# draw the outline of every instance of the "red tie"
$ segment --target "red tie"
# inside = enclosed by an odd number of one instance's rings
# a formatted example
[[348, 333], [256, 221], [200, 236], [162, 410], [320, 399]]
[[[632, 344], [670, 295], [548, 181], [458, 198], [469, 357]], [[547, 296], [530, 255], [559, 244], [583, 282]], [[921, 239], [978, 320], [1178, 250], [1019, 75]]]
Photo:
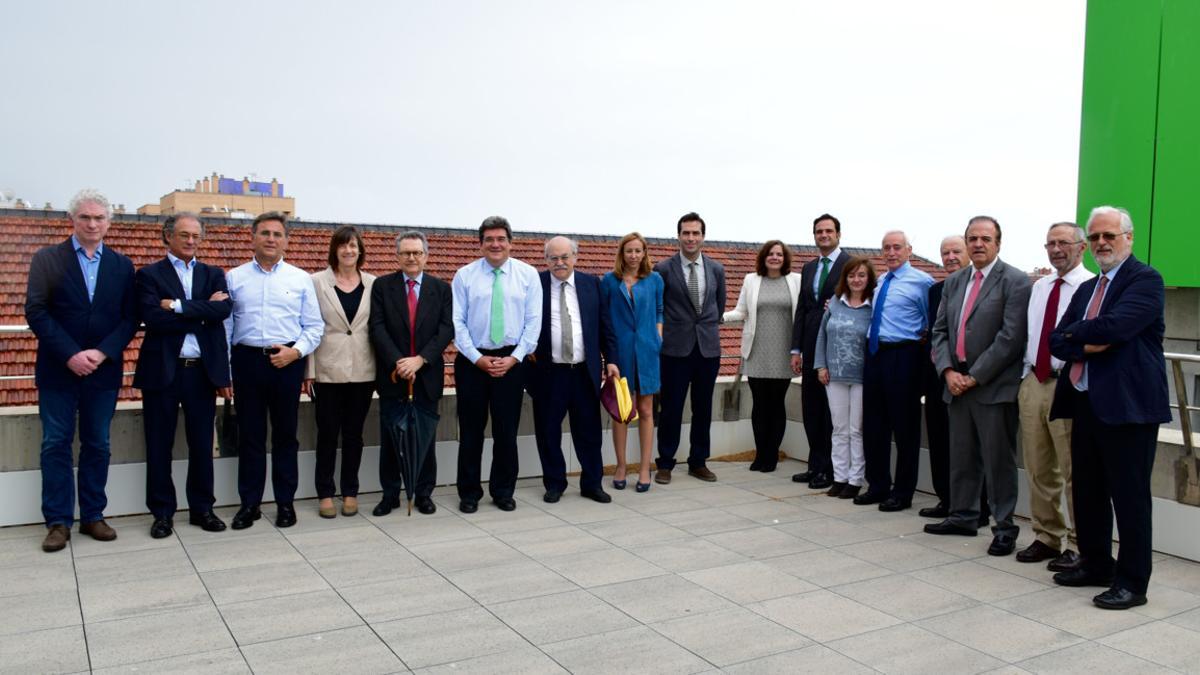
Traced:
[[1041, 328], [1040, 339], [1037, 352], [1034, 373], [1038, 381], [1043, 383], [1048, 379], [1051, 372], [1051, 364], [1049, 348], [1049, 337], [1055, 326], [1057, 318], [1057, 312], [1060, 296], [1060, 289], [1063, 282], [1063, 278], [1057, 278], [1048, 298]]
[[415, 323], [417, 311], [418, 297], [415, 289], [417, 281], [408, 278], [407, 283], [408, 286], [407, 299], [410, 333], [410, 356], [416, 356], [415, 333]]
[[955, 352], [960, 363], [965, 363], [967, 358], [966, 354], [965, 339], [965, 325], [977, 298], [984, 279], [982, 271], [976, 270], [974, 277], [974, 282], [962, 310], [957, 334]]
[[[1098, 285], [1088, 306], [1085, 318], [1087, 320], [1092, 320], [1097, 316], [1102, 302], [1108, 280], [1107, 276], [1101, 275], [1098, 282]], [[1073, 385], [1078, 385], [1083, 376], [1085, 365], [1083, 361], [1077, 361], [1072, 364], [1070, 372], [1070, 380]]]

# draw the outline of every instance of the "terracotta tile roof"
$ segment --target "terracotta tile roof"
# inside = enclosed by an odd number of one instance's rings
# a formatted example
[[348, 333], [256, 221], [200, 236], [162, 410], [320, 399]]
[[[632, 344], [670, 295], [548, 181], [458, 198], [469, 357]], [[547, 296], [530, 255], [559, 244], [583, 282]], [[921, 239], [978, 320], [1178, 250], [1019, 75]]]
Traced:
[[[64, 212], [16, 211], [0, 211], [0, 325], [23, 325], [25, 292], [30, 258], [41, 247], [60, 242], [70, 235], [70, 225]], [[105, 242], [132, 259], [138, 268], [164, 256], [159, 224], [151, 217], [120, 215], [115, 218]], [[429, 239], [431, 252], [426, 271], [448, 281], [459, 267], [480, 256], [475, 230], [423, 228]], [[208, 221], [208, 231], [202, 254], [205, 261], [228, 269], [249, 260], [248, 222], [214, 219]], [[287, 261], [307, 270], [316, 272], [326, 266], [329, 237], [336, 224], [295, 221], [291, 231]], [[721, 262], [727, 270], [727, 308], [734, 307], [744, 276], [753, 271], [758, 244], [709, 241], [704, 253]], [[32, 334], [0, 333], [0, 376], [32, 375], [37, 343]], [[365, 270], [381, 275], [394, 271], [394, 236], [403, 228], [361, 224], [367, 251]], [[580, 235], [579, 269], [599, 275], [611, 269], [617, 237]], [[0, 406], [31, 405], [37, 400], [33, 379], [0, 380]], [[516, 232], [512, 255], [539, 266], [546, 234]], [[739, 353], [740, 327], [721, 328], [722, 352], [733, 357]], [[649, 252], [658, 261], [677, 252], [673, 240], [651, 239]], [[817, 256], [815, 246], [793, 246], [796, 268]], [[126, 370], [132, 372], [141, 340], [140, 333], [125, 351]], [[914, 256], [913, 264], [940, 279], [941, 267]], [[877, 270], [885, 269], [877, 251], [847, 248], [851, 254], [872, 256]], [[727, 358], [722, 361], [721, 375], [733, 375], [737, 370], [737, 358]], [[121, 399], [138, 399], [139, 395], [126, 377]], [[452, 369], [446, 368], [446, 386], [453, 386]], [[453, 345], [446, 353], [446, 362], [453, 361]]]

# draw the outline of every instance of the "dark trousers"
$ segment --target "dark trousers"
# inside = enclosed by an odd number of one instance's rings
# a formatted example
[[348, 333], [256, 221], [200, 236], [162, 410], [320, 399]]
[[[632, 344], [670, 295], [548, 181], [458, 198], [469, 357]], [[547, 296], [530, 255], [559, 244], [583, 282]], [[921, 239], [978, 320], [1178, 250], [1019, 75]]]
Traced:
[[176, 491], [172, 476], [172, 463], [179, 408], [183, 408], [188, 454], [188, 465], [185, 491], [188, 508], [197, 515], [211, 512], [215, 501], [213, 490], [213, 447], [216, 404], [215, 391], [200, 361], [195, 359], [189, 368], [182, 361], [177, 365], [174, 380], [164, 388], [143, 390], [143, 422], [146, 445], [146, 502], [148, 510], [158, 519], [172, 519], [177, 509]]
[[[950, 447], [949, 430], [949, 419], [947, 405], [943, 402], [941, 388], [928, 388], [925, 394], [925, 419], [931, 478], [939, 503], [949, 509], [951, 502], [949, 458]], [[981, 493], [979, 519], [986, 520], [990, 517], [991, 511], [988, 502], [986, 480], [981, 476]]]
[[543, 471], [543, 483], [546, 491], [563, 492], [567, 486], [565, 458], [562, 447], [562, 421], [569, 415], [571, 439], [581, 468], [580, 489], [586, 491], [600, 490], [603, 475], [602, 448], [602, 432], [599, 400], [585, 364], [574, 368], [552, 364], [531, 367], [527, 374], [531, 382], [530, 392], [533, 399], [534, 420], [538, 451]]
[[283, 368], [275, 368], [261, 349], [234, 346], [231, 351], [231, 366], [239, 431], [238, 488], [242, 506], [253, 507], [261, 504], [265, 488], [267, 424], [270, 418], [271, 438], [272, 482], [276, 503], [288, 505], [293, 502], [298, 482], [297, 451], [297, 418], [300, 390], [306, 362], [303, 357]]
[[1152, 533], [1152, 506], [1150, 480], [1155, 457], [1158, 424], [1106, 424], [1096, 417], [1086, 394], [1075, 394], [1071, 442], [1072, 477], [1076, 535], [1084, 566], [1095, 574], [1106, 576], [1114, 573], [1112, 545], [1114, 511], [1120, 538], [1119, 554], [1115, 562], [1114, 585], [1143, 595], [1146, 591], [1151, 573]]
[[[42, 425], [42, 440], [40, 458], [42, 481], [42, 511], [46, 525], [61, 524], [70, 528], [74, 522], [76, 482], [78, 486], [80, 521], [86, 523], [101, 520], [108, 501], [105, 492], [110, 456], [109, 429], [117, 398], [118, 390], [93, 390], [77, 385], [63, 388], [40, 388], [39, 393], [39, 415]], [[73, 446], [78, 418], [80, 445], [77, 478], [73, 471]]]
[[801, 398], [804, 429], [809, 447], [808, 466], [810, 472], [832, 475], [833, 471], [831, 454], [832, 448], [832, 420], [825, 386], [821, 384], [815, 371], [806, 364], [802, 371]]
[[[380, 436], [379, 475], [385, 501], [399, 499], [404, 484], [398, 461], [398, 451], [390, 431], [392, 425], [408, 402], [395, 396], [381, 396], [379, 400]], [[430, 439], [426, 456], [418, 475], [414, 480], [414, 495], [418, 497], [430, 497], [436, 484], [437, 471], [436, 447], [437, 437], [435, 433]], [[436, 406], [430, 406], [431, 410], [436, 413]]]
[[[777, 466], [779, 450], [786, 430], [787, 419], [785, 402], [790, 383], [790, 379], [774, 378], [758, 378], [750, 377], [748, 381], [752, 397], [752, 408], [751, 419], [756, 451], [752, 467], [764, 469], [773, 469]], [[814, 465], [810, 454], [810, 467]], [[806, 430], [808, 417], [805, 412]], [[829, 417], [828, 407], [825, 416]]]
[[[457, 488], [460, 500], [477, 502], [482, 498], [481, 467], [484, 437], [490, 414], [493, 456], [489, 480], [489, 494], [493, 499], [513, 497], [518, 471], [517, 435], [523, 397], [525, 364], [519, 362], [502, 377], [496, 378], [489, 375], [460, 354], [456, 358], [454, 367], [459, 428], [459, 444], [457, 474]], [[485, 355], [500, 356], [511, 354], [511, 348], [501, 350], [482, 350]]]
[[363, 428], [371, 404], [374, 387], [374, 382], [334, 383], [315, 382], [315, 414], [317, 430], [315, 484], [318, 498], [333, 498], [337, 492], [333, 476], [335, 468], [339, 433], [341, 437], [342, 461], [340, 480], [342, 497], [357, 497], [359, 486], [358, 476], [363, 446]]
[[675, 458], [680, 442], [683, 408], [690, 389], [691, 399], [691, 422], [688, 464], [690, 468], [704, 467], [710, 454], [710, 428], [712, 413], [712, 398], [720, 362], [719, 357], [702, 357], [698, 344], [687, 357], [660, 356], [661, 370], [660, 413], [657, 419], [659, 452], [656, 468], [670, 470], [676, 466]]
[[[875, 355], [867, 354], [864, 369], [863, 412], [863, 434], [866, 478], [869, 483], [869, 493], [883, 497], [890, 496], [902, 501], [910, 501], [916, 487], [919, 467], [921, 374], [919, 370], [920, 345], [915, 342], [883, 343]], [[893, 436], [897, 450], [895, 481], [893, 486], [891, 468], [891, 451]]]

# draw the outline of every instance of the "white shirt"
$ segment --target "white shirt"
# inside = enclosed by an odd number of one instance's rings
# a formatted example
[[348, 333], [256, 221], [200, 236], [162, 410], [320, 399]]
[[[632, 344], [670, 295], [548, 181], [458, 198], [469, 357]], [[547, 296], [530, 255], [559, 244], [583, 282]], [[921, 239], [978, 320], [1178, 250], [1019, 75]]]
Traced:
[[[186, 262], [168, 252], [167, 257], [179, 279], [183, 288], [185, 297], [183, 299], [192, 300], [192, 285], [196, 261], [195, 257]], [[185, 337], [178, 358], [200, 358], [201, 354], [196, 336], [192, 333], [187, 333]], [[172, 310], [176, 313], [182, 314], [182, 299], [177, 298], [171, 304]]]
[[[1055, 320], [1055, 326], [1061, 319], [1069, 305], [1074, 293], [1082, 283], [1092, 278], [1094, 274], [1080, 263], [1061, 278], [1057, 274], [1042, 277], [1033, 283], [1027, 316], [1028, 330], [1027, 348], [1025, 353], [1023, 377], [1028, 375], [1035, 367], [1045, 312], [1049, 297], [1057, 279], [1062, 278], [1063, 282], [1060, 288], [1060, 293]], [[1066, 363], [1051, 355], [1050, 362], [1052, 370], [1062, 371]]]
[[[701, 308], [703, 308], [706, 288], [706, 277], [704, 261], [704, 257], [702, 253], [697, 255], [696, 264], [697, 262], [696, 270]], [[693, 261], [688, 260], [680, 251], [679, 256], [681, 261], [684, 280], [685, 282], [685, 291], [690, 272], [690, 265]]]
[[581, 315], [579, 307], [575, 283], [575, 276], [573, 272], [566, 282], [560, 280], [551, 274], [550, 281], [550, 304], [551, 352], [553, 363], [568, 363], [562, 359], [562, 333], [560, 301], [561, 289], [566, 283], [566, 303], [571, 318], [572, 352], [570, 363], [574, 364], [583, 362], [585, 358]]
[[[1107, 277], [1104, 290], [1105, 296], [1119, 270], [1123, 266], [1124, 260], [1107, 272], [1101, 275]], [[1074, 385], [1077, 391], [1084, 392], [1088, 390], [1088, 365], [1085, 359], [1083, 372], [1079, 382]], [[1086, 320], [1087, 308], [1091, 303], [1095, 297], [1096, 292], [1100, 290], [1100, 284], [1098, 280], [1089, 299], [1084, 310], [1084, 320]], [[1099, 306], [1102, 310], [1103, 302], [1103, 295]]]
[[975, 279], [976, 271], [981, 272], [983, 276], [978, 282], [980, 286], [985, 282], [987, 277], [990, 273], [999, 259], [998, 257], [986, 266], [980, 270], [973, 265], [970, 266], [970, 278], [966, 286], [963, 296], [963, 302], [962, 306], [965, 307], [967, 298], [969, 297], [973, 287], [976, 283]]

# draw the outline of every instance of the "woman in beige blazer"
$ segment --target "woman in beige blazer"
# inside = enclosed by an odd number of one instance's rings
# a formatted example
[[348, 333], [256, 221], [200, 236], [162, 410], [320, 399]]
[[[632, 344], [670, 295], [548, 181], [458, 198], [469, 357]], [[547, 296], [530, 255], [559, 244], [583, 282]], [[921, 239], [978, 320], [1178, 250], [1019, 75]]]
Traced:
[[772, 240], [761, 246], [756, 259], [756, 271], [745, 276], [735, 309], [724, 313], [725, 323], [743, 322], [741, 349], [743, 372], [748, 378], [753, 401], [751, 418], [756, 447], [756, 457], [749, 469], [756, 471], [770, 472], [775, 470], [786, 425], [785, 397], [793, 374], [790, 365], [790, 351], [793, 321], [801, 288], [801, 274], [791, 272], [791, 251], [782, 241]]
[[315, 483], [319, 500], [319, 516], [332, 519], [337, 515], [333, 499], [337, 491], [333, 477], [339, 433], [342, 447], [341, 485], [343, 515], [356, 515], [358, 508], [358, 475], [363, 445], [363, 428], [373, 395], [375, 374], [374, 356], [369, 340], [368, 326], [371, 292], [376, 277], [360, 270], [366, 254], [363, 239], [354, 227], [344, 226], [336, 230], [331, 239], [328, 256], [329, 268], [312, 276], [325, 328], [321, 343], [308, 359], [304, 391], [314, 399], [317, 433]]

